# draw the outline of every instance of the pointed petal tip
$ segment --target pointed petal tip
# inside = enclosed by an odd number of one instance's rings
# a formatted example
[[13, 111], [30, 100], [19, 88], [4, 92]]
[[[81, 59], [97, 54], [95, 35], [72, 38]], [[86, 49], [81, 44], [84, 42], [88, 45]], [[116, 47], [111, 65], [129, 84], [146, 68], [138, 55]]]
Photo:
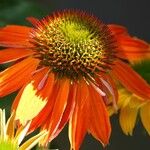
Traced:
[[140, 114], [141, 120], [144, 127], [149, 135], [150, 135], [150, 122], [149, 124], [150, 120], [150, 103], [145, 104], [142, 108], [141, 106]]
[[128, 92], [129, 90], [130, 92], [135, 94], [144, 99], [140, 99], [142, 100], [146, 100], [150, 99], [150, 85], [135, 71], [127, 64], [122, 61], [118, 61], [120, 60], [116, 61], [114, 67], [112, 71], [112, 73], [120, 82], [123, 86], [127, 88]]
[[[100, 98], [100, 96], [97, 92], [93, 90], [93, 88], [92, 87], [91, 92], [92, 96], [91, 94], [92, 99], [89, 101], [91, 101], [90, 104], [91, 109], [90, 110], [91, 118], [89, 119], [93, 122], [90, 125], [89, 130], [90, 132], [93, 136], [94, 137], [104, 145], [107, 145], [109, 142], [110, 137], [111, 133], [111, 126], [108, 112], [105, 105], [103, 101], [103, 97], [101, 96]], [[101, 126], [101, 127], [99, 126], [100, 124]]]
[[36, 18], [34, 17], [28, 17], [25, 19], [31, 23], [31, 24], [36, 26], [37, 25], [41, 22]]

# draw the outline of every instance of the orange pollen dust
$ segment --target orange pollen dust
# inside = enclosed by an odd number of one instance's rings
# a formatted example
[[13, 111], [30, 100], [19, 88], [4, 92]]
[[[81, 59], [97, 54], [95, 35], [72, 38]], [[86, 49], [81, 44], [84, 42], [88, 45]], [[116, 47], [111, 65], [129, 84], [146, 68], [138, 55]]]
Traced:
[[116, 57], [116, 46], [114, 38], [106, 25], [96, 18], [86, 13], [81, 11], [71, 10], [64, 10], [66, 11], [58, 12], [54, 13], [46, 18], [43, 19], [36, 24], [34, 29], [31, 34], [31, 41], [35, 48], [36, 53], [35, 57], [41, 60], [41, 66], [47, 66], [56, 74], [61, 77], [65, 76], [73, 79], [77, 79], [81, 77], [87, 77], [87, 75], [94, 76], [98, 72], [106, 72], [111, 69], [113, 62]]

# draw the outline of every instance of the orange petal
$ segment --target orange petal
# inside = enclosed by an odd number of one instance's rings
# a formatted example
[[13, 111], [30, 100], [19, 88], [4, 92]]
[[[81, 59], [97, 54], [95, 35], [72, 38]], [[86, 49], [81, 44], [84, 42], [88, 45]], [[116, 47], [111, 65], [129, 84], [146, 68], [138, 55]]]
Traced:
[[137, 38], [134, 38], [129, 35], [126, 28], [122, 26], [118, 25], [111, 24], [107, 26], [109, 27], [109, 28], [112, 33], [114, 34], [117, 41], [119, 47], [118, 50], [118, 56], [124, 59], [129, 59], [129, 61], [135, 61], [140, 60], [144, 58], [150, 58], [150, 48], [149, 44], [144, 41]]
[[25, 26], [11, 25], [7, 25], [6, 27], [2, 28], [0, 28], [0, 31], [11, 32], [22, 34], [26, 34], [25, 35], [31, 31], [32, 29], [32, 28]]
[[[55, 81], [54, 86], [52, 90], [52, 93], [49, 99], [47, 104], [44, 109], [40, 112], [38, 116], [33, 119], [31, 127], [31, 131], [35, 129], [38, 123], [40, 124], [41, 121], [42, 123], [42, 127], [41, 125], [41, 130], [48, 130], [50, 122], [50, 120], [52, 113], [55, 102], [56, 96], [58, 94], [60, 86], [57, 81]], [[44, 147], [49, 141], [48, 135], [40, 144], [42, 143]], [[43, 118], [45, 118], [45, 120], [43, 120], [43, 123], [42, 120]], [[42, 115], [44, 114], [44, 117]], [[51, 136], [50, 134], [49, 136]]]
[[31, 76], [31, 74], [36, 68], [39, 62], [39, 60], [32, 58], [28, 58], [16, 64], [0, 73], [0, 97], [2, 97], [11, 93], [17, 90], [23, 86]]
[[86, 104], [86, 100], [89, 96], [89, 90], [87, 84], [84, 80], [81, 80], [79, 84], [76, 86], [78, 86], [77, 91], [77, 96], [76, 94], [77, 98], [76, 99], [80, 101], [78, 101], [79, 105], [82, 105], [80, 106], [84, 105], [85, 102]]
[[26, 48], [27, 47], [32, 47], [32, 44], [30, 44], [29, 39], [29, 34], [32, 28], [30, 28], [23, 26], [19, 26], [11, 25], [0, 29], [0, 46], [13, 47], [18, 47], [18, 48], [22, 47]]
[[105, 145], [109, 143], [109, 140], [111, 132], [111, 127], [109, 118], [109, 114], [108, 113], [102, 97], [98, 92], [94, 90], [92, 86], [90, 86], [90, 88], [91, 96], [89, 100], [90, 106], [90, 112], [89, 110], [90, 117], [90, 121], [89, 125], [90, 125], [89, 129], [91, 134], [105, 146]]
[[32, 50], [26, 49], [21, 49], [17, 48], [19, 49], [13, 48], [10, 48], [2, 50], [0, 52], [0, 64], [5, 63], [6, 63], [17, 60], [18, 59], [31, 55], [34, 53]]
[[[32, 119], [38, 115], [40, 113], [47, 103], [51, 94], [51, 89], [53, 88], [49, 88], [51, 85], [51, 79], [53, 78], [47, 77], [47, 81], [46, 79], [45, 83], [42, 88], [39, 89], [39, 85], [41, 81], [45, 76], [46, 73], [47, 75], [48, 70], [46, 67], [45, 69], [35, 74], [31, 80], [31, 81], [26, 84], [19, 93], [14, 102], [13, 107], [16, 111], [16, 120], [20, 120], [18, 121], [22, 124], [25, 124], [27, 121]], [[25, 108], [27, 109], [24, 109]]]
[[46, 90], [44, 91], [48, 92], [49, 97], [48, 100], [47, 104], [46, 105], [36, 117], [32, 120], [29, 131], [30, 132], [36, 129], [42, 124], [43, 124], [48, 117], [52, 110], [54, 105], [54, 101], [55, 103], [53, 95], [57, 94], [58, 91], [56, 86], [55, 85], [54, 78], [54, 74], [52, 73], [50, 73], [47, 81], [47, 85], [48, 91]]
[[[53, 135], [52, 133], [51, 135], [49, 131], [49, 135], [44, 139], [40, 142], [40, 145], [44, 146], [48, 146], [47, 145], [50, 139], [51, 140], [52, 140], [61, 132], [65, 125], [68, 121], [73, 112], [75, 104], [76, 92], [76, 84], [75, 84], [70, 87], [70, 91], [69, 93], [67, 105], [62, 117], [60, 123], [58, 125], [57, 131], [56, 129], [54, 133], [53, 131]], [[45, 123], [42, 126], [41, 130], [49, 130], [49, 125], [51, 121], [49, 118], [51, 118], [52, 111], [51, 113], [51, 111], [54, 105], [54, 103], [55, 102], [52, 102], [52, 106], [50, 102], [49, 105], [47, 109], [49, 110], [50, 107], [50, 109], [49, 116], [45, 119]], [[54, 86], [54, 90], [53, 95], [57, 95], [58, 91], [57, 89], [58, 89], [57, 85], [55, 88]], [[54, 97], [53, 97], [51, 98], [49, 99], [53, 99], [55, 101]], [[44, 115], [45, 117], [45, 112]], [[42, 115], [41, 117], [43, 117]]]
[[27, 17], [27, 20], [33, 24], [35, 26], [40, 27], [41, 26], [41, 22], [36, 18], [32, 17]]
[[59, 127], [59, 125], [63, 116], [64, 113], [67, 105], [69, 92], [70, 88], [70, 80], [68, 79], [59, 79], [59, 81], [57, 83], [59, 88], [57, 93], [55, 93], [55, 97], [54, 102], [55, 100], [52, 111], [49, 116], [49, 119], [47, 119], [47, 127], [46, 127], [48, 131], [48, 135], [45, 139], [47, 140], [45, 141], [50, 141], [54, 138], [53, 136], [57, 131]]
[[145, 99], [149, 99], [150, 97], [150, 87], [144, 79], [138, 74], [129, 66], [121, 61], [116, 61], [116, 62], [113, 69], [112, 70], [113, 75], [117, 76], [116, 77], [123, 85], [124, 86], [131, 92], [136, 94], [136, 95], [140, 96]]
[[[86, 92], [88, 93], [83, 93], [84, 89], [82, 90], [79, 86], [77, 92], [78, 97], [76, 97], [77, 99], [76, 98], [76, 103], [74, 111], [72, 116], [69, 122], [69, 138], [71, 145], [71, 149], [75, 150], [79, 150], [81, 144], [83, 140], [85, 135], [87, 132], [89, 123], [88, 118], [89, 120], [89, 106], [88, 99], [87, 95], [89, 95], [89, 91]], [[81, 101], [81, 99], [86, 103], [82, 103], [82, 106], [80, 101], [80, 99]], [[88, 86], [86, 85], [88, 84], [84, 85], [84, 86]], [[83, 96], [85, 99], [83, 100]], [[80, 98], [79, 96], [80, 94]], [[82, 82], [83, 84], [83, 81]]]
[[119, 35], [124, 34], [128, 34], [128, 33], [127, 29], [123, 26], [114, 24], [109, 24], [108, 27], [112, 33], [118, 36]]
[[70, 91], [67, 104], [66, 108], [64, 112], [60, 123], [58, 128], [56, 132], [53, 136], [55, 138], [61, 131], [64, 127], [65, 125], [68, 121], [74, 110], [76, 97], [77, 88], [77, 84], [75, 82], [70, 89]]
[[130, 61], [134, 61], [141, 60], [145, 58], [150, 58], [150, 48], [149, 44], [142, 40], [136, 38], [132, 38], [128, 36], [119, 36], [117, 37], [117, 41], [119, 44], [120, 48], [120, 52], [122, 52], [126, 58]]

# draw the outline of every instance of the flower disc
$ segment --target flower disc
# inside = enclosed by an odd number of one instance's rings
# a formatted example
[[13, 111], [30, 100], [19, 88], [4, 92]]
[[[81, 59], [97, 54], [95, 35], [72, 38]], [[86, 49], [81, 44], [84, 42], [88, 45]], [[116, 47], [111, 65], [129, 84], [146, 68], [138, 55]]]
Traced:
[[48, 17], [36, 23], [36, 26], [32, 34], [32, 38], [31, 42], [35, 45], [36, 49], [36, 57], [41, 60], [41, 65], [50, 67], [51, 70], [61, 77], [66, 76], [72, 79], [77, 79], [83, 76], [87, 77], [88, 73], [91, 77], [96, 74], [94, 73], [102, 71], [105, 72], [110, 69], [113, 61], [115, 57], [115, 45], [114, 39], [111, 33], [107, 27], [100, 21], [96, 18], [83, 12], [79, 11], [69, 10], [65, 10], [67, 11], [59, 12], [55, 13]]

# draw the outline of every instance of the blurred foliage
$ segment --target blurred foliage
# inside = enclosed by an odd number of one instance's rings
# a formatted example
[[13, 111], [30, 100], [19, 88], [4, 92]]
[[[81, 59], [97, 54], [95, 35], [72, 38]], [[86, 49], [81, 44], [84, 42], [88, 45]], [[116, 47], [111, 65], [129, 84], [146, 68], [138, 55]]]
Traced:
[[132, 66], [136, 72], [137, 71], [149, 84], [150, 82], [150, 59], [145, 59], [147, 60], [144, 60], [138, 63], [136, 63]]
[[25, 25], [27, 24], [27, 20], [26, 22], [25, 18], [30, 16], [39, 17], [44, 16], [46, 12], [45, 13], [44, 8], [40, 7], [40, 3], [39, 5], [36, 0], [18, 0], [0, 0], [0, 26], [3, 26], [7, 24], [18, 24]]

